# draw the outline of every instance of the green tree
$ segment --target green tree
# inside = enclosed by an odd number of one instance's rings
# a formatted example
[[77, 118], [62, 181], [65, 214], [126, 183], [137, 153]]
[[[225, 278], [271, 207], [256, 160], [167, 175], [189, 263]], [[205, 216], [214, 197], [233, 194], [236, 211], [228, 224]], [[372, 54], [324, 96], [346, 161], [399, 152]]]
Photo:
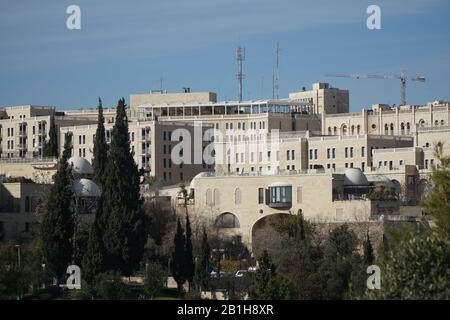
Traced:
[[104, 185], [105, 181], [105, 173], [107, 164], [108, 156], [108, 146], [106, 142], [104, 122], [105, 120], [103, 114], [102, 100], [99, 97], [98, 114], [98, 125], [96, 131], [93, 150], [93, 158], [92, 162], [94, 170], [94, 181], [102, 186]]
[[280, 272], [291, 281], [298, 295], [297, 298], [302, 300], [309, 299], [317, 299], [321, 298], [323, 289], [322, 280], [318, 272], [318, 270], [322, 262], [323, 253], [321, 247], [314, 242], [315, 232], [314, 226], [305, 220], [300, 209], [297, 215], [288, 216], [275, 224], [275, 228], [280, 235], [282, 243], [280, 251], [273, 256]]
[[157, 262], [151, 262], [147, 264], [146, 269], [144, 285], [144, 289], [146, 294], [152, 299], [163, 289], [166, 277], [167, 276], [165, 271], [161, 264]]
[[41, 233], [43, 249], [43, 255], [46, 267], [59, 281], [65, 274], [67, 267], [71, 264], [73, 256], [73, 238], [75, 230], [74, 212], [73, 205], [74, 196], [72, 184], [71, 170], [68, 165], [67, 161], [70, 154], [70, 147], [66, 141], [63, 154], [59, 162], [58, 169], [54, 177], [54, 183], [50, 189], [46, 205], [46, 211], [41, 224]]
[[84, 280], [89, 284], [93, 284], [95, 277], [99, 274], [104, 271], [104, 252], [103, 243], [98, 230], [98, 225], [94, 222], [91, 227], [88, 240], [86, 252], [83, 257], [82, 264], [82, 275]]
[[347, 291], [348, 291], [350, 279], [352, 272], [352, 262], [354, 258], [354, 254], [356, 247], [356, 237], [354, 233], [349, 230], [347, 225], [342, 225], [332, 230], [325, 246], [323, 259], [319, 269], [319, 273], [324, 285], [323, 294], [323, 299], [331, 299], [335, 300], [344, 298]]
[[130, 295], [130, 291], [126, 284], [123, 283], [120, 272], [109, 271], [104, 273], [99, 274], [96, 278], [95, 285], [95, 298], [103, 300], [122, 300], [126, 299]]
[[177, 220], [177, 226], [174, 238], [174, 250], [172, 254], [172, 262], [171, 267], [172, 275], [177, 283], [179, 293], [183, 292], [182, 291], [183, 285], [186, 279], [185, 276], [185, 270], [184, 272], [186, 254], [185, 253], [185, 238], [184, 231], [179, 218]]
[[185, 277], [189, 282], [189, 293], [191, 289], [191, 285], [193, 281], [194, 273], [194, 265], [193, 252], [192, 237], [192, 233], [191, 226], [188, 213], [186, 209], [186, 234], [185, 239], [186, 237], [185, 252], [185, 266], [184, 264]]
[[276, 271], [276, 267], [272, 262], [268, 254], [267, 250], [264, 250], [261, 256], [258, 260], [259, 265], [255, 275], [255, 278], [248, 290], [249, 299], [256, 300], [270, 300], [291, 299], [294, 295], [292, 286], [288, 280], [277, 275]]
[[130, 276], [132, 272], [138, 268], [142, 258], [147, 237], [145, 230], [145, 220], [141, 205], [138, 169], [130, 152], [130, 145], [125, 101], [122, 97], [118, 102], [115, 125], [112, 131], [112, 140], [110, 146], [105, 174], [105, 180], [100, 201], [99, 225], [105, 249], [105, 264], [108, 268], [118, 270], [125, 276]]
[[382, 275], [381, 290], [372, 294], [379, 298], [390, 299], [415, 299], [419, 300], [428, 299], [450, 299], [450, 275], [449, 271], [450, 261], [450, 247], [448, 242], [433, 236], [416, 236], [406, 241], [403, 241], [396, 250], [389, 253], [388, 258], [382, 270]]
[[201, 242], [199, 250], [199, 254], [195, 264], [195, 270], [194, 281], [196, 290], [200, 291], [206, 289], [209, 282], [210, 268], [211, 262], [210, 264], [211, 249], [209, 244], [208, 239], [207, 233], [205, 227], [203, 227], [202, 236]]
[[427, 197], [426, 201], [424, 201], [423, 206], [425, 212], [433, 217], [433, 222], [436, 226], [435, 230], [442, 237], [448, 241], [450, 241], [450, 155], [444, 156], [443, 151], [444, 145], [442, 142], [438, 142], [434, 148], [436, 158], [439, 160], [440, 164], [437, 166], [432, 166], [432, 170], [431, 179], [433, 186]]
[[375, 258], [374, 255], [373, 249], [368, 231], [367, 233], [363, 243], [363, 247], [364, 253], [363, 252], [364, 259], [364, 263], [368, 266], [373, 264]]
[[51, 116], [50, 121], [49, 136], [49, 140], [47, 143], [44, 139], [43, 156], [46, 157], [58, 157], [58, 146], [57, 131], [54, 116]]

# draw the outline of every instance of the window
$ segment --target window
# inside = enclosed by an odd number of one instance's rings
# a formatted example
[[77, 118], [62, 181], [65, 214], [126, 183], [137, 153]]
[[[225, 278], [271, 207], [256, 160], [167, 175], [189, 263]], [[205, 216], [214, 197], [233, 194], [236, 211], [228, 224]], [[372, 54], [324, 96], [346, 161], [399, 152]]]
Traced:
[[263, 204], [264, 202], [264, 197], [265, 189], [263, 188], [258, 188], [258, 204]]
[[331, 153], [330, 150], [331, 152], [330, 148], [327, 148], [327, 159], [330, 159], [331, 155]]
[[[288, 149], [286, 153], [287, 158], [288, 162], [290, 159], [290, 152]], [[312, 150], [310, 150], [310, 157], [312, 160]]]
[[318, 159], [318, 149], [315, 149], [314, 151], [314, 155], [315, 159]]
[[332, 148], [332, 157], [333, 159], [336, 158], [336, 149], [334, 148]]
[[272, 206], [279, 207], [278, 204], [282, 205], [291, 204], [292, 200], [292, 186], [276, 186], [274, 187], [269, 187], [269, 193], [270, 205]]
[[353, 154], [354, 148], [352, 147], [350, 147], [350, 157], [353, 158]]
[[365, 157], [365, 147], [363, 147], [365, 146], [361, 147], [361, 157]]
[[294, 160], [295, 160], [295, 150], [291, 150], [291, 159]]
[[403, 160], [399, 160], [399, 165], [403, 165], [404, 163], [404, 161]]
[[164, 141], [167, 140], [167, 135], [166, 131], [163, 131], [163, 139]]
[[348, 146], [347, 148], [346, 146], [344, 152], [345, 150], [344, 154], [345, 152], [345, 158], [348, 158]]

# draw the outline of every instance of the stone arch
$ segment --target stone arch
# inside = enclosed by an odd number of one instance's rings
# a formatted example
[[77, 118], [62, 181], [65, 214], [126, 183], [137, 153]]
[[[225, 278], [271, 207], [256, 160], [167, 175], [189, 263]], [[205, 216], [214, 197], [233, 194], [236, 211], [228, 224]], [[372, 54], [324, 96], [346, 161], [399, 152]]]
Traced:
[[227, 229], [240, 228], [240, 224], [239, 220], [236, 215], [230, 212], [225, 212], [223, 213], [222, 213], [215, 219], [214, 226], [219, 229]]
[[273, 227], [273, 223], [287, 217], [292, 216], [292, 214], [280, 212], [280, 213], [269, 214], [258, 219], [254, 222], [251, 231], [251, 241], [252, 251], [256, 257], [261, 254], [262, 250], [267, 249], [269, 252], [271, 247], [275, 249], [279, 246], [281, 246], [281, 239], [282, 238], [278, 239], [279, 235]]
[[342, 124], [340, 129], [341, 135], [347, 135], [348, 129], [347, 131], [347, 126], [346, 124]]

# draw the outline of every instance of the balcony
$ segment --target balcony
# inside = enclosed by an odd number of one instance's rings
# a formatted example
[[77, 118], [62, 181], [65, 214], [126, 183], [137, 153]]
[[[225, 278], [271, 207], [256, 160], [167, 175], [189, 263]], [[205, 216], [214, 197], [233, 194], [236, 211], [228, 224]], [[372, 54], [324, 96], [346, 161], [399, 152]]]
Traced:
[[267, 205], [272, 208], [280, 209], [284, 209], [284, 210], [292, 208], [292, 187], [290, 184], [282, 183], [277, 182], [269, 185], [268, 192]]

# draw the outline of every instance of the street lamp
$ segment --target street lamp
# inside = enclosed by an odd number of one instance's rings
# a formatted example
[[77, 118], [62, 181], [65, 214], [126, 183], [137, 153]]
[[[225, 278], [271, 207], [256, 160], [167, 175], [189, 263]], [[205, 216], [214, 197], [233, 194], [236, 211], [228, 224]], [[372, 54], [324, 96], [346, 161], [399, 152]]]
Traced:
[[21, 245], [17, 244], [15, 246], [18, 250], [18, 266], [20, 270], [21, 264]]

